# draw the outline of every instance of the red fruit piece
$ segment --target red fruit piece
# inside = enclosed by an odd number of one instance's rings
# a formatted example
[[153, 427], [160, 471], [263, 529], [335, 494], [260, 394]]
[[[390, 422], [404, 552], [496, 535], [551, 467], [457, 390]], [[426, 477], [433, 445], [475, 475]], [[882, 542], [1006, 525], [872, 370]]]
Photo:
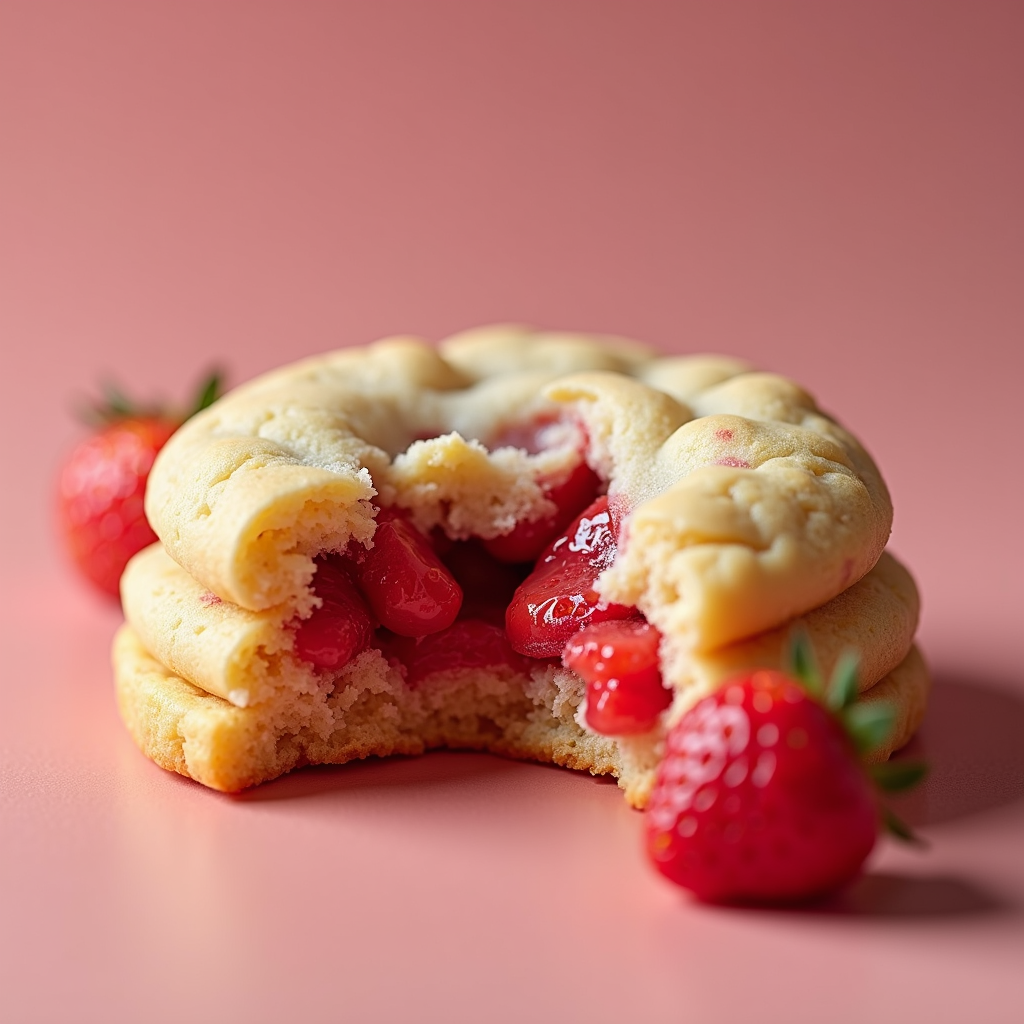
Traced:
[[839, 722], [792, 679], [779, 672], [759, 671], [732, 682], [691, 709], [668, 734], [666, 756], [659, 767], [646, 818], [647, 849], [657, 868], [670, 879], [710, 902], [783, 902], [808, 898], [828, 892], [855, 876], [875, 843], [879, 813], [874, 790]]
[[422, 636], [445, 629], [455, 621], [460, 609], [463, 595], [459, 584], [434, 551], [427, 538], [400, 514], [383, 508], [378, 515], [373, 549], [360, 549], [352, 554], [350, 565], [357, 583], [376, 617], [385, 627], [402, 636]]
[[120, 577], [129, 559], [157, 539], [146, 519], [143, 506], [146, 481], [156, 455], [177, 428], [178, 422], [156, 417], [131, 417], [115, 421], [78, 445], [68, 458], [59, 477], [57, 510], [59, 527], [72, 559], [85, 576], [101, 590], [113, 596], [118, 596]]
[[542, 553], [547, 545], [584, 509], [593, 502], [601, 486], [601, 480], [585, 462], [581, 461], [560, 484], [544, 487], [545, 496], [556, 505], [556, 512], [537, 520], [518, 522], [510, 533], [484, 541], [485, 549], [498, 560], [509, 563], [532, 562]]
[[671, 703], [672, 693], [663, 684], [659, 667], [658, 652], [661, 636], [657, 629], [641, 618], [599, 622], [587, 627], [571, 639], [563, 655], [563, 664], [581, 676], [587, 684], [586, 722], [597, 733], [614, 736], [647, 732], [655, 725], [661, 712]]
[[319, 668], [330, 669], [341, 668], [369, 646], [373, 637], [374, 624], [369, 609], [349, 575], [341, 558], [335, 555], [326, 555], [317, 559], [317, 569], [312, 588], [322, 602], [309, 618], [298, 622], [295, 631], [295, 651], [299, 657]]
[[511, 648], [501, 626], [477, 619], [460, 619], [447, 629], [421, 638], [394, 637], [383, 640], [386, 652], [398, 658], [406, 667], [406, 680], [413, 687], [431, 674], [469, 668], [481, 668], [507, 664], [526, 672], [526, 662]]
[[516, 591], [506, 613], [506, 630], [513, 648], [522, 654], [538, 658], [558, 657], [568, 642], [585, 625], [604, 620], [626, 618], [635, 614], [635, 609], [615, 604], [599, 607], [600, 599], [594, 587], [597, 578], [614, 560], [617, 549], [606, 495], [596, 501], [571, 523], [566, 531], [549, 545], [532, 572]]

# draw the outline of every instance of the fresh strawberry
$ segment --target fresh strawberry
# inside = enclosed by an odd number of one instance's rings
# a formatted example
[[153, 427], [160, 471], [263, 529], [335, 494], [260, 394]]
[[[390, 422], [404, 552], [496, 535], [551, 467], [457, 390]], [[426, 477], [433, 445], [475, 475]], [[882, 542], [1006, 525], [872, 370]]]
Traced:
[[298, 656], [319, 668], [334, 669], [342, 667], [369, 646], [373, 638], [374, 623], [369, 609], [349, 575], [344, 561], [338, 555], [327, 555], [317, 558], [317, 569], [312, 589], [322, 603], [308, 618], [297, 623], [295, 630], [295, 649]]
[[[790, 902], [825, 894], [853, 878], [874, 846], [881, 814], [877, 788], [857, 755], [882, 741], [894, 721], [891, 708], [856, 703], [856, 666], [848, 660], [839, 669], [821, 704], [818, 698], [819, 685], [810, 673], [800, 680], [778, 671], [760, 670], [734, 680], [690, 710], [669, 733], [666, 754], [658, 770], [646, 820], [647, 849], [656, 867], [666, 876], [704, 900], [715, 902]], [[915, 783], [924, 772], [920, 765], [878, 765], [872, 774], [881, 788], [895, 790]], [[887, 822], [898, 834], [907, 832], [890, 814]]]
[[[57, 499], [58, 528], [72, 560], [87, 579], [107, 594], [118, 597], [120, 577], [130, 557], [157, 539], [146, 519], [143, 504], [146, 484], [155, 456], [185, 418], [153, 410], [134, 410], [119, 392], [111, 391], [106, 404], [95, 407], [90, 417], [101, 425], [99, 431], [79, 444], [68, 456], [59, 475]], [[219, 393], [220, 379], [216, 374], [206, 382], [189, 416], [212, 403]]]
[[455, 621], [462, 603], [462, 590], [454, 577], [435, 552], [428, 539], [399, 511], [384, 508], [379, 512], [371, 550], [355, 547], [350, 554], [350, 567], [357, 584], [378, 620], [388, 629], [402, 636], [419, 637], [445, 629]]
[[615, 604], [603, 605], [594, 587], [599, 574], [613, 563], [616, 552], [616, 539], [606, 495], [598, 499], [570, 524], [566, 531], [551, 543], [538, 561], [533, 571], [516, 591], [506, 613], [506, 629], [513, 648], [521, 654], [539, 658], [558, 657], [568, 642], [585, 625], [608, 619], [626, 618], [635, 615], [635, 609]]
[[659, 665], [658, 651], [661, 639], [660, 633], [643, 618], [601, 621], [580, 631], [569, 642], [563, 654], [563, 664], [582, 677], [586, 683], [586, 720], [590, 729], [606, 735], [625, 735], [647, 732], [655, 725], [661, 712], [671, 704], [671, 691], [663, 685]]

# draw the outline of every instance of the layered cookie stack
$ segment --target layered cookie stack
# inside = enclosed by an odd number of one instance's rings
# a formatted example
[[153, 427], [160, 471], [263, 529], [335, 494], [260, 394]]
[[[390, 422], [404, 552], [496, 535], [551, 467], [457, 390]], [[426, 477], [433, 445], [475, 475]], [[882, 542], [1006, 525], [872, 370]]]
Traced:
[[[897, 729], [883, 755], [907, 742], [923, 715], [929, 677], [913, 642], [918, 613], [917, 593], [908, 572], [884, 550], [893, 514], [887, 490], [868, 454], [795, 383], [731, 359], [709, 356], [661, 357], [631, 342], [498, 326], [454, 336], [437, 346], [402, 337], [311, 359], [254, 380], [186, 423], [160, 454], [150, 479], [146, 511], [161, 541], [132, 560], [121, 583], [127, 622], [115, 639], [114, 660], [120, 711], [139, 746], [155, 762], [214, 788], [233, 792], [302, 766], [446, 747], [481, 749], [615, 775], [632, 803], [644, 806], [667, 729], [703, 695], [745, 668], [779, 666], [794, 627], [806, 630], [826, 673], [848, 649], [858, 652], [865, 699], [887, 699], [897, 710]], [[565, 645], [612, 620], [648, 637], [647, 697], [632, 696], [625, 670], [610, 685], [626, 710], [599, 716], [583, 677], [562, 663]], [[612, 642], [597, 652], [611, 663], [618, 655]]]

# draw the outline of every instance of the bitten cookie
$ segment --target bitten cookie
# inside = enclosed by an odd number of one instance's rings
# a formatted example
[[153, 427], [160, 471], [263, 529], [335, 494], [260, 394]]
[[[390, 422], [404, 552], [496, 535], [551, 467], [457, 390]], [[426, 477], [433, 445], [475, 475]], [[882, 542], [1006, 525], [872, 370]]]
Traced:
[[[826, 669], [848, 648], [859, 650], [866, 694], [886, 693], [899, 709], [899, 727], [888, 749], [907, 740], [921, 719], [928, 676], [913, 643], [918, 611], [916, 588], [906, 570], [884, 551], [893, 515], [888, 491], [866, 451], [795, 383], [722, 356], [663, 356], [624, 340], [496, 327], [460, 334], [435, 347], [404, 337], [306, 360], [246, 384], [188, 422], [160, 453], [150, 479], [146, 509], [161, 543], [133, 559], [121, 583], [127, 625], [114, 646], [121, 711], [140, 747], [158, 763], [219, 789], [241, 789], [299, 766], [445, 746], [477, 748], [614, 775], [637, 806], [645, 801], [666, 731], [695, 701], [735, 673], [757, 666], [778, 667], [794, 625], [807, 630]], [[607, 622], [624, 624], [618, 657], [647, 647], [644, 691], [618, 679], [616, 715], [588, 708], [588, 681], [559, 662], [568, 642]]]

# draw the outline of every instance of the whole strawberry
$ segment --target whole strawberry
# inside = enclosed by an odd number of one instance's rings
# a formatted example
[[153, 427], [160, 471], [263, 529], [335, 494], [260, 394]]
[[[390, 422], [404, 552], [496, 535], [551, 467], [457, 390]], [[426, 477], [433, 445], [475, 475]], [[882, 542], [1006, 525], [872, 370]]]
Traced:
[[157, 539], [146, 519], [143, 504], [146, 484], [155, 456], [182, 422], [217, 399], [220, 389], [220, 376], [215, 374], [205, 382], [190, 413], [176, 416], [155, 410], [136, 410], [117, 391], [111, 391], [107, 402], [93, 409], [90, 418], [99, 424], [99, 429], [73, 449], [62, 467], [58, 481], [57, 508], [58, 528], [73, 562], [87, 579], [107, 595], [118, 596], [120, 577], [129, 558]]
[[733, 680], [690, 710], [668, 734], [666, 755], [659, 768], [646, 819], [647, 849], [657, 868], [670, 879], [710, 902], [788, 902], [821, 896], [853, 878], [872, 849], [883, 817], [896, 833], [908, 836], [906, 828], [881, 809], [877, 789], [901, 790], [921, 779], [923, 767], [906, 764], [878, 765], [870, 776], [859, 755], [883, 740], [892, 725], [892, 710], [884, 705], [856, 704], [856, 665], [850, 658], [842, 662], [822, 702], [806, 647], [798, 646], [794, 660], [800, 668], [793, 676], [763, 669]]

